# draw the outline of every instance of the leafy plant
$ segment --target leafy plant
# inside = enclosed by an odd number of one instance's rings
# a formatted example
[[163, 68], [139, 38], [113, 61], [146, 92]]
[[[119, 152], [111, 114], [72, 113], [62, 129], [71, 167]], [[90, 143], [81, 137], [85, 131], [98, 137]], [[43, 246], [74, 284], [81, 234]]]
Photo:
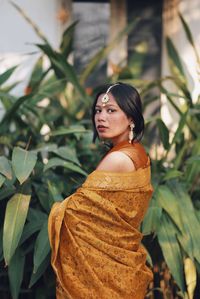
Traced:
[[[166, 262], [173, 276], [181, 291], [184, 298], [193, 298], [195, 288], [197, 281], [197, 272], [199, 272], [200, 258], [199, 250], [200, 246], [199, 229], [200, 231], [199, 213], [200, 179], [199, 175], [200, 171], [200, 166], [199, 161], [200, 155], [200, 107], [199, 98], [193, 100], [181, 59], [171, 39], [167, 38], [167, 47], [172, 75], [159, 81], [158, 85], [161, 91], [178, 113], [180, 118], [176, 131], [172, 133], [160, 118], [156, 119], [160, 136], [160, 140], [163, 147], [162, 153], [157, 154], [158, 158], [153, 162], [153, 168], [152, 172], [154, 185], [154, 193], [148, 213], [145, 218], [142, 228], [145, 234], [152, 232], [158, 237], [153, 241], [158, 243], [161, 250], [157, 255], [151, 251], [152, 256], [154, 263], [158, 263], [158, 260]], [[180, 14], [180, 19], [183, 25], [187, 38], [195, 53], [198, 69], [200, 68], [199, 57], [190, 30], [182, 16]], [[165, 88], [163, 84], [165, 80], [170, 80], [174, 83], [178, 90], [177, 94], [172, 94]], [[183, 100], [182, 106], [178, 105], [176, 101], [180, 96]], [[190, 268], [187, 267], [189, 260]]]
[[[89, 107], [91, 106], [91, 97], [84, 85], [85, 81], [94, 69], [98, 67], [101, 61], [114, 47], [124, 34], [128, 33], [134, 25], [135, 21], [131, 23], [107, 46], [100, 50], [92, 59], [82, 73], [78, 75], [72, 64], [68, 63], [68, 58], [73, 49], [72, 44], [76, 22], [67, 28], [63, 34], [59, 50], [54, 49], [40, 30], [25, 13], [20, 7], [13, 3], [15, 7], [33, 28], [40, 38], [42, 42], [36, 45], [41, 53], [34, 67], [27, 86], [22, 96], [16, 97], [12, 92], [18, 82], [8, 85], [7, 81], [13, 74], [17, 66], [10, 68], [0, 76], [0, 99], [5, 111], [0, 124], [0, 254], [1, 271], [0, 292], [3, 296], [11, 295], [14, 299], [19, 297], [26, 298], [55, 298], [55, 282], [50, 265], [50, 249], [47, 230], [47, 220], [52, 204], [63, 199], [74, 192], [97, 163], [98, 155], [93, 153], [99, 149], [92, 142], [92, 136]], [[48, 59], [49, 63], [48, 67], [44, 69], [44, 59]]]

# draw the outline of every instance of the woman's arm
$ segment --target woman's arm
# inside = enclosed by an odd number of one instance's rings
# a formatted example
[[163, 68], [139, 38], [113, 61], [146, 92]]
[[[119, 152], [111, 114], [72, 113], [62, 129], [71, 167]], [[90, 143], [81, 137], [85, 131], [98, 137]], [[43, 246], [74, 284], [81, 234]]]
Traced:
[[119, 151], [115, 151], [107, 155], [100, 163], [96, 169], [97, 170], [107, 171], [116, 172], [128, 172], [135, 171], [136, 169], [132, 161], [129, 156], [128, 156], [124, 153]]

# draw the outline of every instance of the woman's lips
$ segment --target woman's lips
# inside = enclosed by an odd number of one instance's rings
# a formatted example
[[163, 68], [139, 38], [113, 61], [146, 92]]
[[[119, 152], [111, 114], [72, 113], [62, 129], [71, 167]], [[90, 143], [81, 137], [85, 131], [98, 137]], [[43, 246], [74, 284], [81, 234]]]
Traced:
[[107, 127], [100, 125], [98, 127], [97, 125], [97, 130], [100, 132], [102, 132], [106, 130], [107, 128]]

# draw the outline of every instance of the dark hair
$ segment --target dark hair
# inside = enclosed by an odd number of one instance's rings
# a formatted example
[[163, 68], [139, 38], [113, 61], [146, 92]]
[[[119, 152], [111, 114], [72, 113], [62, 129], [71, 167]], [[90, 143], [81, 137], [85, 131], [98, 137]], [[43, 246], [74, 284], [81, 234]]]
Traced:
[[92, 108], [92, 113], [93, 131], [94, 133], [93, 138], [93, 142], [95, 141], [98, 136], [98, 134], [95, 125], [95, 109], [96, 103], [100, 95], [106, 93], [106, 92], [110, 86], [113, 86], [110, 90], [109, 92], [112, 94], [119, 107], [123, 110], [127, 117], [131, 117], [133, 120], [135, 125], [134, 130], [134, 137], [133, 141], [137, 141], [136, 142], [141, 140], [144, 132], [144, 119], [142, 113], [142, 105], [140, 96], [137, 90], [132, 86], [128, 84], [117, 82], [117, 85], [111, 84], [103, 86], [102, 88], [97, 94], [94, 101]]

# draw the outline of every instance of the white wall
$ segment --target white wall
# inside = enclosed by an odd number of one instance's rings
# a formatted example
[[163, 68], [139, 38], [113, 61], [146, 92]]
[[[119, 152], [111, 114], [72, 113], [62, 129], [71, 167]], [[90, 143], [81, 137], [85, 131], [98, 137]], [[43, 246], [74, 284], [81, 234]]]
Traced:
[[[22, 95], [23, 90], [26, 85], [30, 71], [38, 56], [39, 52], [36, 46], [33, 45], [36, 43], [40, 43], [41, 41], [30, 25], [19, 13], [8, 0], [0, 0], [0, 73], [1, 73], [13, 65], [20, 64], [20, 66], [14, 74], [11, 81], [22, 80], [22, 82], [16, 90], [15, 88], [15, 93]], [[20, 6], [41, 30], [49, 41], [56, 48], [59, 44], [61, 28], [60, 24], [57, 19], [57, 13], [59, 4], [60, 4], [58, 0], [14, 0], [15, 3]]]

